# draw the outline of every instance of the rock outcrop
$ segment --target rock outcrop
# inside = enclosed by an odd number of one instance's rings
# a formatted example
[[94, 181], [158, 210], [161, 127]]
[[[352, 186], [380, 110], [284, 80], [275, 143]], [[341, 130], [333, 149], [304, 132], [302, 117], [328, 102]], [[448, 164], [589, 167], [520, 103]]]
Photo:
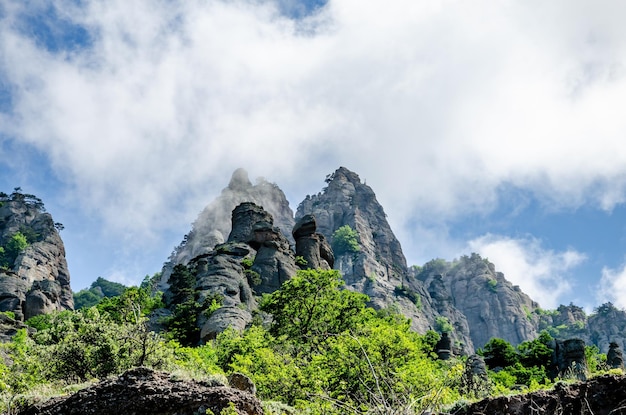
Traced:
[[183, 241], [174, 251], [162, 270], [161, 288], [167, 288], [167, 282], [173, 268], [177, 264], [187, 265], [193, 258], [211, 252], [216, 245], [224, 243], [231, 231], [231, 213], [236, 206], [244, 202], [252, 202], [262, 207], [272, 215], [275, 224], [287, 238], [291, 238], [291, 231], [294, 225], [293, 213], [283, 192], [278, 186], [261, 178], [257, 179], [257, 183], [253, 185], [250, 181], [247, 172], [243, 169], [237, 169], [233, 174], [228, 186], [222, 190], [221, 195], [203, 209], [192, 226], [192, 230], [184, 237]]
[[[555, 339], [579, 338], [605, 352], [613, 341], [623, 348], [626, 340], [626, 313], [609, 304], [599, 307], [596, 313], [586, 317], [583, 309], [572, 304], [547, 312], [498, 272], [495, 265], [475, 254], [450, 261], [435, 259], [420, 267], [407, 267], [405, 256], [372, 189], [360, 180], [357, 174], [342, 166], [326, 178], [327, 187], [315, 195], [306, 197], [298, 207], [295, 222], [284, 194], [277, 186], [262, 180], [252, 186], [245, 171], [238, 169], [220, 196], [203, 210], [190, 232], [163, 269], [161, 287], [167, 289], [167, 280], [174, 265], [183, 263], [195, 271], [201, 300], [213, 293], [224, 293], [227, 305], [209, 317], [201, 317], [204, 338], [210, 338], [228, 325], [241, 328], [249, 323], [256, 308], [255, 296], [274, 291], [300, 268], [340, 269], [348, 289], [367, 294], [373, 307], [395, 309], [411, 320], [412, 328], [421, 333], [431, 329], [449, 333], [451, 354], [470, 354], [496, 336], [516, 345], [535, 338], [546, 328]], [[346, 225], [356, 234], [358, 249], [338, 250], [333, 253], [334, 233]], [[19, 281], [6, 280], [6, 292], [20, 292]]]
[[[283, 282], [295, 275], [298, 268], [295, 263], [295, 256], [288, 241], [279, 228], [273, 225], [273, 217], [261, 207], [251, 202], [244, 202], [233, 208], [231, 230], [227, 242], [216, 245], [208, 252], [192, 258], [186, 265], [194, 277], [194, 288], [196, 301], [204, 306], [198, 317], [197, 324], [201, 331], [200, 338], [204, 343], [229, 327], [242, 331], [251, 322], [257, 306], [256, 296], [277, 290]], [[172, 309], [175, 305], [173, 293], [175, 287], [171, 287], [163, 294], [166, 305]], [[221, 307], [208, 314], [206, 307], [210, 306], [209, 300], [217, 296], [221, 299]]]
[[301, 266], [307, 269], [319, 269], [328, 270], [333, 269], [335, 259], [333, 251], [323, 234], [316, 232], [317, 226], [316, 220], [314, 216], [309, 214], [302, 217], [295, 225], [292, 233], [296, 244], [296, 256], [301, 257], [304, 263]]
[[555, 310], [547, 312], [542, 310], [535, 310], [533, 318], [539, 330], [547, 330], [556, 339], [580, 338], [588, 345], [593, 345], [599, 348], [600, 352], [605, 353], [609, 351], [611, 343], [615, 343], [618, 347], [623, 348], [626, 343], [626, 311], [619, 309], [609, 302], [598, 307], [588, 316], [582, 308], [572, 304], [567, 306], [561, 305]]
[[626, 377], [604, 375], [582, 382], [571, 384], [557, 383], [553, 390], [543, 390], [527, 394], [483, 399], [485, 400], [455, 408], [449, 412], [460, 415], [503, 414], [511, 415], [544, 414], [579, 415], [583, 414], [606, 415], [616, 415], [626, 413]]
[[[0, 245], [3, 249], [2, 255], [3, 267], [0, 271], [0, 311], [12, 311], [18, 320], [24, 320], [36, 315], [57, 310], [73, 309], [73, 300], [68, 269], [63, 242], [58, 232], [57, 227], [50, 214], [45, 212], [42, 202], [36, 196], [21, 194], [17, 190], [9, 196], [3, 193], [0, 199]], [[23, 248], [18, 251], [16, 247]]]
[[538, 308], [538, 304], [534, 302], [516, 286], [507, 281], [502, 273], [497, 272], [494, 265], [477, 254], [472, 254], [451, 262], [440, 260], [432, 260], [419, 269], [414, 269], [413, 277], [423, 282], [427, 286], [435, 308], [441, 316], [446, 316], [457, 330], [467, 330], [475, 347], [481, 347], [494, 337], [501, 338], [515, 345], [527, 340], [531, 340], [537, 337], [538, 331], [532, 316], [533, 311]]
[[18, 415], [70, 415], [77, 414], [106, 415], [113, 414], [136, 415], [150, 414], [155, 415], [193, 415], [209, 413], [218, 414], [232, 404], [239, 415], [263, 415], [263, 410], [260, 400], [251, 393], [209, 382], [176, 380], [171, 375], [145, 368], [138, 368], [129, 371], [115, 379], [102, 381], [95, 385], [79, 391], [67, 397], [55, 398], [40, 404], [34, 405], [17, 412]]

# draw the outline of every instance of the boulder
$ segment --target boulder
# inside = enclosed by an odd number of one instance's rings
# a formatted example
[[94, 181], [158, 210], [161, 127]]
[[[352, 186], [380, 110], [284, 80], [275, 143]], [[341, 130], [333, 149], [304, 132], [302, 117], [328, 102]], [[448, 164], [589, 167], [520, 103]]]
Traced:
[[263, 415], [263, 409], [260, 401], [251, 393], [237, 389], [201, 381], [181, 381], [164, 372], [159, 372], [146, 368], [138, 368], [129, 371], [114, 379], [105, 380], [67, 396], [59, 397], [26, 408], [16, 413], [20, 415], [77, 415], [81, 414], [100, 415], [118, 414], [131, 415], [151, 414], [156, 415], [193, 415], [209, 413], [219, 414], [233, 404], [239, 415]]

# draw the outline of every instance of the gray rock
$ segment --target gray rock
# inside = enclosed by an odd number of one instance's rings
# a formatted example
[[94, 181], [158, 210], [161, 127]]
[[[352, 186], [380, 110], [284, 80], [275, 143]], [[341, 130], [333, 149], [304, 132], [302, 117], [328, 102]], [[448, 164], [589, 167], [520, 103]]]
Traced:
[[[186, 236], [163, 267], [160, 285], [161, 289], [165, 290], [174, 265], [180, 264], [187, 265], [193, 258], [211, 252], [217, 245], [225, 242], [232, 230], [231, 213], [235, 207], [244, 202], [252, 202], [264, 209], [271, 214], [275, 225], [287, 238], [291, 238], [291, 231], [294, 225], [293, 213], [283, 192], [278, 186], [261, 178], [257, 179], [257, 183], [253, 185], [249, 180], [247, 172], [243, 169], [237, 169], [233, 174], [228, 187], [224, 188], [219, 196], [204, 209], [193, 224], [192, 229]], [[294, 243], [288, 239], [290, 245]]]
[[334, 255], [331, 248], [323, 234], [315, 232], [317, 227], [314, 215], [304, 215], [295, 225], [292, 233], [296, 244], [296, 256], [302, 257], [306, 263], [302, 268], [309, 269], [319, 269], [330, 270], [334, 265]]
[[585, 342], [581, 339], [568, 339], [563, 341], [557, 340], [555, 343], [554, 363], [558, 372], [558, 376], [567, 378], [574, 377], [580, 380], [586, 380], [588, 371], [588, 369], [585, 352]]
[[20, 232], [29, 238], [29, 246], [17, 255], [7, 271], [0, 271], [0, 311], [12, 311], [20, 321], [33, 316], [51, 311], [73, 309], [73, 298], [70, 286], [70, 279], [63, 242], [50, 215], [43, 210], [43, 204], [32, 197], [14, 193], [0, 204], [0, 244], [5, 246], [15, 233]]
[[[346, 283], [348, 289], [367, 294], [370, 298], [370, 305], [376, 308], [394, 307], [410, 319], [412, 329], [422, 333], [435, 328], [435, 319], [439, 314], [434, 307], [436, 303], [432, 300], [423, 282], [411, 277], [407, 269], [406, 260], [399, 242], [390, 227], [383, 208], [377, 201], [373, 190], [359, 179], [358, 175], [342, 166], [326, 179], [328, 185], [323, 192], [312, 196], [307, 196], [297, 209], [296, 218], [305, 225], [302, 232], [308, 232], [306, 222], [307, 214], [316, 218], [317, 231], [324, 235], [327, 240], [332, 242], [333, 233], [342, 226], [348, 225], [358, 233], [360, 251], [335, 255], [334, 268], [340, 270]], [[453, 333], [458, 347], [465, 352], [473, 351], [473, 346], [467, 330], [463, 328], [462, 318], [459, 313], [450, 308], [448, 315], [455, 317], [450, 320], [460, 328], [461, 334]]]
[[[277, 227], [273, 227], [273, 217], [261, 207], [251, 202], [245, 202], [235, 207], [232, 213], [232, 230], [227, 243], [215, 246], [213, 250], [191, 259], [187, 266], [195, 273], [195, 284], [196, 300], [207, 307], [211, 304], [205, 300], [219, 296], [222, 300], [222, 307], [209, 314], [205, 307], [198, 317], [198, 326], [201, 330], [200, 337], [204, 343], [229, 327], [242, 331], [251, 323], [253, 313], [257, 308], [256, 295], [265, 292], [272, 292], [279, 288], [281, 284], [296, 273], [295, 257], [288, 241]], [[173, 307], [173, 296], [168, 288], [164, 295], [167, 306]], [[244, 265], [244, 258], [252, 262], [252, 266]], [[257, 282], [252, 276], [257, 276]]]
[[622, 351], [619, 346], [616, 342], [611, 342], [609, 348], [607, 355], [607, 365], [612, 368], [624, 369], [624, 360]]
[[228, 381], [230, 386], [236, 389], [248, 392], [254, 395], [256, 394], [256, 387], [253, 381], [247, 376], [239, 372], [235, 372], [228, 376]]

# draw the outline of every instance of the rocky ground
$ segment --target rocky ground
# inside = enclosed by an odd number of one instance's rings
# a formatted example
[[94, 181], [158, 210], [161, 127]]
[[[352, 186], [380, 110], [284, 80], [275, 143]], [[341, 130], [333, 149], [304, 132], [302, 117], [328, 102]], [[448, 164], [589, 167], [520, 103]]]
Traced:
[[237, 389], [205, 382], [174, 380], [171, 375], [145, 368], [138, 368], [127, 372], [115, 379], [102, 381], [94, 386], [79, 391], [69, 396], [56, 398], [18, 411], [16, 415], [108, 415], [112, 414], [127, 415], [149, 414], [154, 415], [191, 415], [211, 413], [218, 414], [232, 402], [239, 415], [263, 415], [263, 410], [260, 401], [251, 393]]
[[564, 415], [619, 415], [626, 414], [626, 376], [617, 376], [605, 375], [587, 381], [570, 384], [558, 383], [552, 391], [538, 391], [530, 394], [491, 398], [454, 410], [450, 414], [459, 415], [484, 415], [488, 414], [511, 415], [545, 414]]

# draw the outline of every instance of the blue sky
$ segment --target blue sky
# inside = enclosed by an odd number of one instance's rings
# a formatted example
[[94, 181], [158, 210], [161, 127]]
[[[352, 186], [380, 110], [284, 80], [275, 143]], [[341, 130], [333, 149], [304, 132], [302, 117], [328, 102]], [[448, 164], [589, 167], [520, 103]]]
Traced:
[[621, 20], [626, 8], [621, 1], [475, 1], [355, 0], [307, 1], [193, 0], [126, 1], [66, 0], [28, 2], [9, 0], [0, 3], [0, 189], [9, 192], [17, 186], [42, 198], [55, 219], [65, 225], [63, 233], [74, 290], [85, 288], [99, 276], [129, 284], [156, 272], [182, 238], [201, 209], [218, 195], [236, 168], [245, 166], [252, 178], [261, 176], [282, 186], [294, 210], [306, 194], [319, 192], [326, 175], [342, 165], [354, 170], [373, 188], [403, 246], [410, 265], [477, 252], [489, 258], [511, 280], [547, 309], [572, 302], [590, 309], [608, 300], [626, 308], [626, 141], [626, 28]]

